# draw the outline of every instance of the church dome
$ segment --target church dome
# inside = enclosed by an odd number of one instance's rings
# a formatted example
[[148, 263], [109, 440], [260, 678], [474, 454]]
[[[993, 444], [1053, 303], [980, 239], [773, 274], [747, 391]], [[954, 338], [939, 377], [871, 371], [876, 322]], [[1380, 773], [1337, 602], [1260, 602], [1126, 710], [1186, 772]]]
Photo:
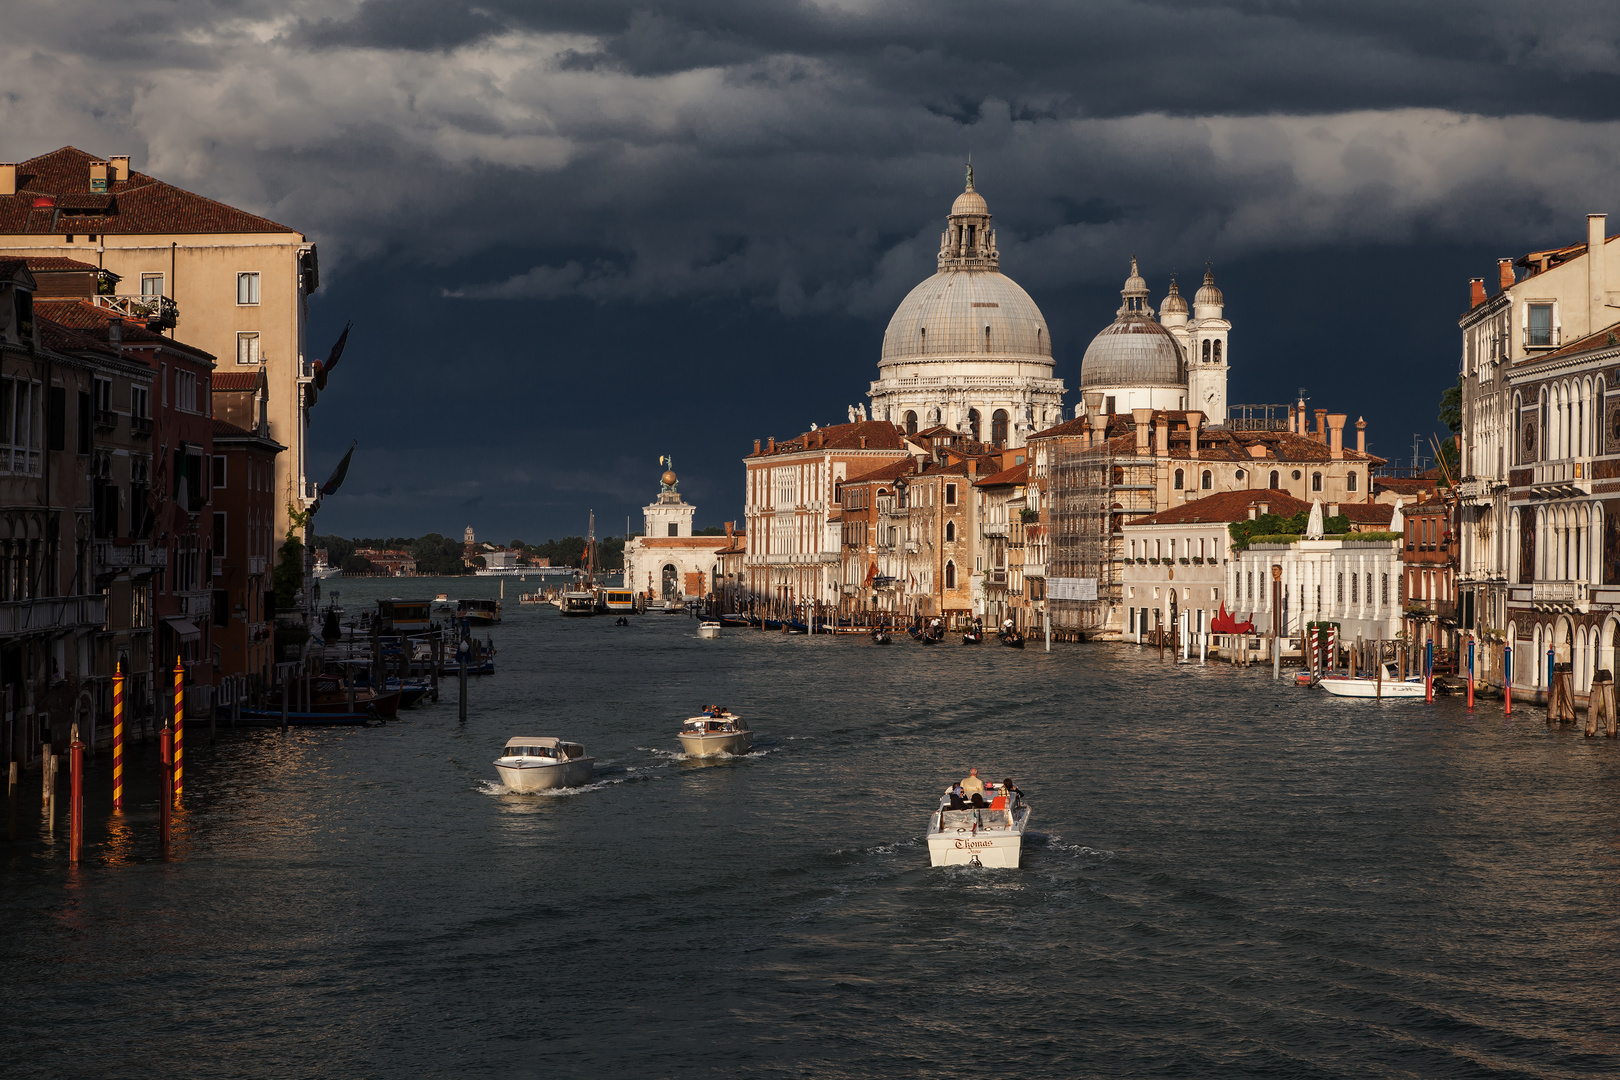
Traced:
[[1180, 294], [1176, 281], [1172, 277], [1168, 292], [1160, 306], [1160, 319], [1167, 315], [1185, 315], [1189, 313], [1188, 301]]
[[989, 216], [988, 206], [984, 198], [970, 187], [957, 197], [950, 212], [951, 216]]
[[1186, 384], [1185, 364], [1181, 348], [1169, 331], [1151, 318], [1122, 318], [1109, 325], [1092, 340], [1081, 361], [1081, 389], [1111, 387], [1177, 387]]
[[1204, 306], [1219, 306], [1224, 305], [1224, 298], [1222, 292], [1215, 284], [1212, 270], [1206, 270], [1202, 285], [1197, 291], [1194, 298], [1195, 305]]
[[884, 337], [881, 362], [917, 357], [988, 355], [997, 358], [1031, 357], [1049, 361], [1052, 355], [1049, 330], [1039, 307], [1019, 285], [996, 270], [943, 269], [914, 288], [901, 302], [890, 321]]

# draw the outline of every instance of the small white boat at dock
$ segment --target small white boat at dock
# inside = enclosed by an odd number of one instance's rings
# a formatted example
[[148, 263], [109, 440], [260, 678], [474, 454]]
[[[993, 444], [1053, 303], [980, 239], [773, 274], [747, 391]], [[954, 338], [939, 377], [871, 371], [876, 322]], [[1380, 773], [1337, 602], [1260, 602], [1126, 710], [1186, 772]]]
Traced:
[[583, 745], [551, 737], [535, 737], [509, 738], [502, 756], [494, 763], [503, 783], [509, 792], [520, 793], [583, 785], [591, 781], [595, 758], [588, 756]]
[[982, 807], [968, 806], [963, 809], [952, 809], [951, 788], [947, 788], [937, 811], [930, 815], [926, 835], [932, 866], [957, 865], [1016, 868], [1020, 865], [1022, 840], [1031, 812], [1030, 806], [1016, 791], [1009, 795], [1001, 793], [997, 785], [987, 783], [985, 794], [992, 797]]
[[678, 736], [685, 754], [689, 757], [705, 757], [723, 755], [739, 755], [748, 753], [752, 747], [752, 733], [746, 721], [727, 710], [721, 709], [718, 713], [708, 712], [685, 720]]
[[721, 636], [722, 624], [717, 621], [705, 621], [700, 624], [697, 632], [700, 639], [716, 639]]
[[1426, 693], [1423, 676], [1419, 675], [1402, 680], [1394, 666], [1386, 664], [1384, 668], [1384, 678], [1380, 681], [1377, 677], [1338, 675], [1327, 675], [1320, 678], [1319, 685], [1330, 694], [1342, 697], [1367, 698], [1424, 698]]

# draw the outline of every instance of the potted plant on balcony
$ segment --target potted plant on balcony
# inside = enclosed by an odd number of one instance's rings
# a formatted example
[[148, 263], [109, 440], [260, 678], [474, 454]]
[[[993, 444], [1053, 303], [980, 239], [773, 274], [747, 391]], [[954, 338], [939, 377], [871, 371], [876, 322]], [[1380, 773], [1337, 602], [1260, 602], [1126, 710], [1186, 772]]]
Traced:
[[1161, 560], [1157, 557], [1150, 557], [1147, 561], [1153, 565], [1158, 565]]

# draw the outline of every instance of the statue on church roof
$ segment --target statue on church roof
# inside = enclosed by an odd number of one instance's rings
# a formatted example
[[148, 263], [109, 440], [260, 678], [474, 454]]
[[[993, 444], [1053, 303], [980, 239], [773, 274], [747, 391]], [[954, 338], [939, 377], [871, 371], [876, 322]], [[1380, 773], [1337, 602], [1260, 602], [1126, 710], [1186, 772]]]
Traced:
[[677, 489], [678, 481], [677, 475], [673, 470], [673, 461], [671, 455], [662, 455], [659, 462], [666, 470], [661, 477], [662, 490], [666, 492], [673, 492]]

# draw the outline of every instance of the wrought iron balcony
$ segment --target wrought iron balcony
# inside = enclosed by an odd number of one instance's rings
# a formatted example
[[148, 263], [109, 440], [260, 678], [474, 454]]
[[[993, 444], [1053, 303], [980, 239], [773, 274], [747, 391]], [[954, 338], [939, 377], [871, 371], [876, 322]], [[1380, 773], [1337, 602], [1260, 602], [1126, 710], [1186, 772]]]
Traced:
[[150, 330], [172, 329], [176, 326], [178, 317], [177, 305], [171, 298], [164, 296], [126, 294], [96, 295], [93, 299], [95, 304], [133, 321], [141, 322]]
[[121, 544], [106, 539], [94, 543], [94, 558], [97, 572], [128, 570], [143, 570], [160, 568], [167, 566], [167, 548], [151, 548], [144, 540]]
[[130, 421], [131, 435], [137, 437], [150, 437], [153, 431], [153, 421], [151, 417], [141, 416], [132, 416]]
[[60, 632], [76, 629], [99, 628], [106, 625], [106, 597], [99, 595], [88, 596], [56, 597], [0, 603], [0, 637]]

